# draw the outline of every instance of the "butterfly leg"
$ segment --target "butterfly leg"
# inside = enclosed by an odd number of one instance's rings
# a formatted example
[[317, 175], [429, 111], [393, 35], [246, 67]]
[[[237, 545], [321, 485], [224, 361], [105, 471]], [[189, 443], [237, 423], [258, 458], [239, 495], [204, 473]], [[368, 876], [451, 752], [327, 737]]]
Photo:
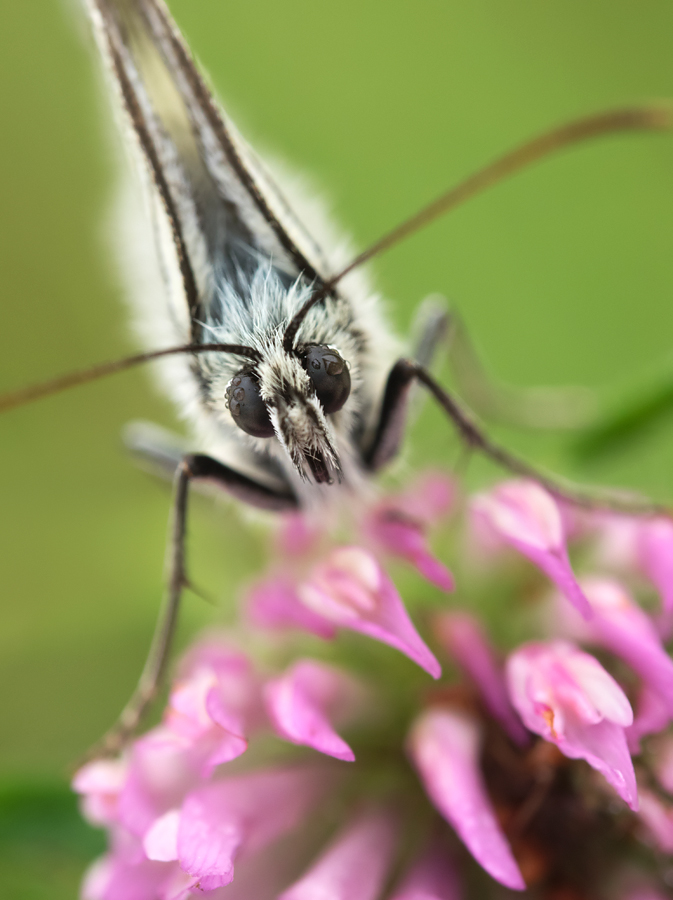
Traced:
[[451, 371], [461, 395], [478, 414], [486, 420], [524, 429], [541, 430], [577, 430], [591, 424], [597, 414], [597, 400], [594, 392], [587, 388], [575, 386], [541, 387], [514, 387], [495, 378], [481, 359], [474, 342], [459, 311], [438, 294], [432, 294], [419, 306], [416, 347], [413, 358], [424, 367], [434, 370], [438, 349], [444, 344]]
[[460, 402], [443, 389], [426, 368], [414, 359], [400, 359], [391, 369], [387, 381], [375, 434], [371, 444], [363, 455], [365, 466], [371, 471], [377, 471], [391, 461], [397, 455], [404, 436], [410, 395], [416, 381], [424, 385], [451, 419], [466, 447], [479, 450], [512, 472], [534, 478], [542, 483], [546, 481], [534, 469], [491, 442]]
[[415, 381], [423, 385], [442, 408], [456, 429], [465, 447], [481, 453], [501, 468], [514, 475], [534, 480], [557, 498], [584, 508], [608, 509], [643, 515], [654, 514], [663, 511], [663, 507], [638, 496], [608, 491], [591, 492], [546, 474], [492, 441], [465, 406], [442, 387], [427, 369], [413, 359], [401, 359], [391, 369], [384, 393], [377, 428], [372, 442], [363, 454], [363, 462], [370, 471], [376, 471], [392, 460], [398, 452], [404, 433], [409, 395]]
[[166, 559], [167, 581], [163, 602], [149, 651], [138, 685], [115, 725], [90, 752], [89, 757], [116, 754], [136, 730], [149, 706], [159, 692], [165, 671], [176, 626], [181, 596], [184, 588], [190, 586], [186, 571], [185, 551], [186, 525], [190, 484], [194, 481], [207, 481], [226, 491], [241, 500], [259, 508], [280, 511], [296, 508], [297, 502], [293, 495], [278, 493], [229, 468], [211, 457], [200, 454], [192, 454], [183, 457], [176, 470], [174, 500]]
[[384, 392], [379, 419], [373, 440], [363, 455], [365, 466], [371, 471], [376, 471], [386, 465], [396, 456], [404, 437], [410, 394], [416, 380], [424, 386], [444, 410], [456, 428], [466, 448], [478, 451], [511, 473], [523, 477], [532, 478], [545, 487], [554, 495], [585, 506], [595, 506], [596, 501], [581, 491], [565, 487], [493, 442], [477, 423], [471, 412], [461, 402], [442, 387], [425, 366], [412, 359], [401, 359], [391, 369]]
[[398, 452], [404, 437], [410, 397], [417, 381], [425, 385], [445, 409], [468, 447], [481, 447], [487, 440], [467, 413], [457, 401], [441, 388], [425, 366], [413, 359], [401, 359], [394, 365], [389, 374], [384, 393], [376, 431], [372, 442], [363, 455], [365, 466], [371, 471], [377, 471], [394, 459]]

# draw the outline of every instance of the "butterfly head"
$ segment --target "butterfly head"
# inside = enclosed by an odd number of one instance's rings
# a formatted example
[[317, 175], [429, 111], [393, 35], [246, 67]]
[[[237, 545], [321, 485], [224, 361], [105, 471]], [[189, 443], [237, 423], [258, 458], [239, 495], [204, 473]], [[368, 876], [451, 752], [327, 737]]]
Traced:
[[350, 395], [351, 378], [349, 365], [336, 348], [323, 344], [304, 344], [289, 352], [278, 346], [269, 349], [260, 362], [242, 369], [234, 375], [227, 386], [225, 398], [231, 417], [239, 429], [256, 438], [278, 440], [302, 478], [321, 484], [332, 482], [340, 476], [340, 465], [335, 443], [332, 416], [340, 412]]

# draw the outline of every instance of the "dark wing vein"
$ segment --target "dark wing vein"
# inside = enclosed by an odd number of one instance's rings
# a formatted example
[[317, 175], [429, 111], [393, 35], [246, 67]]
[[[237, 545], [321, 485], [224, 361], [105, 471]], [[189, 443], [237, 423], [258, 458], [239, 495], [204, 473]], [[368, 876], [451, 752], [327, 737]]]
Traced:
[[225, 122], [162, 0], [90, 0], [103, 48], [169, 221], [190, 317], [193, 340], [201, 340], [203, 327], [221, 284], [226, 283], [245, 301], [251, 277], [265, 258], [287, 284], [299, 276], [320, 286], [326, 280], [320, 254], [300, 249], [281, 220], [297, 228], [296, 217], [288, 213], [261, 171], [256, 181], [254, 160], [231, 124]]
[[[185, 82], [177, 84], [189, 109], [196, 101], [214, 134], [225, 157], [251, 199], [298, 270], [311, 280], [322, 282], [320, 275], [290, 237], [273, 211], [242, 159], [212, 95], [196, 67], [182, 38], [164, 3], [160, 0], [139, 0], [140, 6], [167, 63], [179, 67]], [[190, 97], [184, 89], [188, 88]]]
[[114, 74], [128, 115], [148, 163], [151, 175], [163, 203], [171, 228], [186, 297], [190, 310], [195, 312], [198, 308], [199, 293], [192, 264], [188, 252], [176, 200], [162, 163], [160, 150], [145, 112], [137, 88], [137, 73], [132, 74], [131, 63], [125, 50], [119, 24], [112, 16], [108, 4], [92, 0], [101, 15], [103, 27], [102, 32]]

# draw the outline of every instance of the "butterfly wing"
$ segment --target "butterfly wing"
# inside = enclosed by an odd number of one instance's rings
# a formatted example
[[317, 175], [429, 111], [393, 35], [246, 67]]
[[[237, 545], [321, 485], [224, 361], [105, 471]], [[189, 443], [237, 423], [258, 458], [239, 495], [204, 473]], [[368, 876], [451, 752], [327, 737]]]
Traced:
[[235, 289], [246, 282], [261, 256], [272, 259], [274, 267], [291, 279], [301, 275], [319, 286], [328, 276], [319, 252], [311, 243], [285, 201], [217, 105], [162, 0], [88, 0], [97, 35], [165, 213], [179, 269], [182, 290], [188, 306], [192, 340], [199, 340], [199, 323], [205, 320], [213, 294], [215, 278], [223, 278]]

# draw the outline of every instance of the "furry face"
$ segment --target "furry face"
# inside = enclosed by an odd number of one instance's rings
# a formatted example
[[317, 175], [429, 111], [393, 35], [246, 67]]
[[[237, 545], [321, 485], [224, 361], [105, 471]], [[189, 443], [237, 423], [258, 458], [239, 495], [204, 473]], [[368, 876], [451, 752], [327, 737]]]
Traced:
[[[344, 439], [349, 437], [357, 408], [361, 351], [352, 319], [341, 306], [331, 301], [302, 328], [302, 341], [289, 349], [284, 345], [287, 324], [311, 295], [296, 282], [286, 289], [279, 275], [267, 266], [260, 268], [245, 286], [246, 296], [235, 295], [228, 281], [224, 284], [219, 303], [212, 305], [204, 331], [222, 341], [248, 343], [260, 356], [229, 377], [225, 390], [222, 410], [221, 382], [234, 364], [219, 357], [199, 369], [205, 399], [229, 429], [233, 425], [255, 441], [254, 449], [264, 454], [267, 441], [275, 441], [284, 451], [301, 478], [321, 485], [341, 480], [342, 469], [336, 447], [336, 428]], [[319, 343], [320, 338], [340, 343]]]

